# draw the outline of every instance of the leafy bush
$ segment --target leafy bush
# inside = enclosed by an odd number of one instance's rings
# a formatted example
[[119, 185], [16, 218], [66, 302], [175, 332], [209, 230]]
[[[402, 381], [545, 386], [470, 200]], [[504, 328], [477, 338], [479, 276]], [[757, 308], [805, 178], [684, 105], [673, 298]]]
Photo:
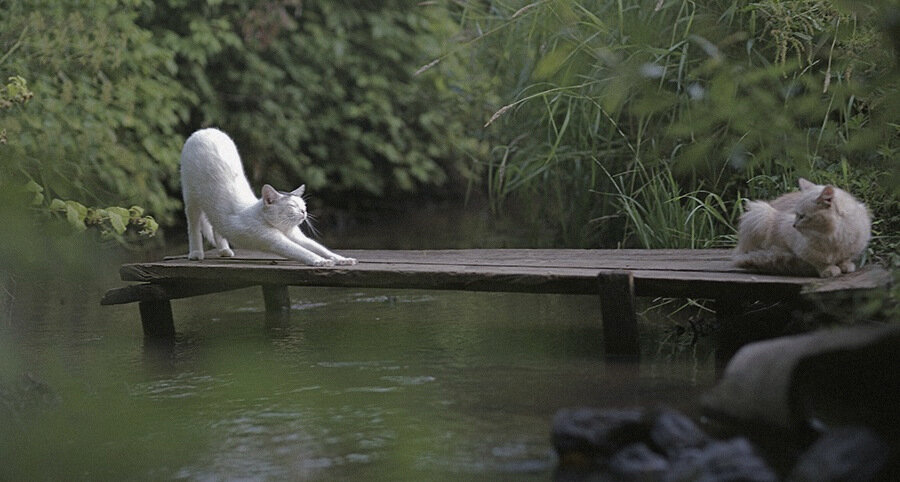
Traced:
[[460, 117], [458, 95], [441, 75], [413, 75], [422, 62], [439, 51], [439, 33], [456, 27], [442, 11], [413, 7], [407, 2], [304, 2], [296, 0], [256, 2], [236, 1], [208, 2], [199, 6], [175, 0], [144, 5], [141, 21], [156, 32], [165, 48], [178, 53], [179, 79], [195, 98], [189, 127], [219, 126], [236, 140], [253, 184], [268, 182], [288, 189], [304, 182], [317, 197], [325, 190], [335, 198], [348, 192], [391, 197], [442, 184], [450, 178], [461, 180], [464, 155], [484, 149]]
[[[59, 2], [0, 2], [0, 76], [27, 79], [34, 98], [26, 108], [3, 109], [0, 178], [1, 183], [42, 195], [43, 209], [70, 217], [76, 227], [102, 218], [105, 233], [119, 232], [117, 210], [79, 206], [140, 205], [166, 226], [180, 218], [178, 157], [183, 140], [193, 129], [208, 125], [220, 126], [236, 139], [253, 183], [269, 182], [287, 188], [305, 182], [317, 196], [330, 194], [337, 202], [350, 191], [364, 203], [363, 193], [387, 198], [403, 196], [452, 181], [458, 189], [465, 180], [466, 156], [484, 156], [485, 145], [469, 132], [459, 92], [448, 79], [455, 75], [451, 61], [417, 77], [416, 68], [440, 50], [440, 32], [452, 32], [457, 26], [442, 10], [413, 7], [403, 2], [303, 2], [298, 0], [181, 2], [173, 1], [114, 0], [88, 3], [66, 0]], [[56, 198], [72, 209], [49, 205]]]
[[1, 121], [8, 142], [0, 147], [0, 182], [8, 189], [32, 183], [38, 186], [48, 203], [51, 199], [76, 200], [81, 205], [141, 205], [168, 223], [179, 203], [167, 195], [167, 188], [176, 176], [180, 141], [175, 130], [187, 113], [184, 107], [185, 92], [174, 78], [173, 54], [153, 44], [150, 32], [135, 25], [136, 14], [129, 10], [141, 2], [136, 0], [86, 3], [72, 0], [60, 1], [2, 2], [3, 14], [0, 18], [0, 73], [4, 78], [15, 75], [25, 78], [34, 96], [27, 106], [6, 111]]

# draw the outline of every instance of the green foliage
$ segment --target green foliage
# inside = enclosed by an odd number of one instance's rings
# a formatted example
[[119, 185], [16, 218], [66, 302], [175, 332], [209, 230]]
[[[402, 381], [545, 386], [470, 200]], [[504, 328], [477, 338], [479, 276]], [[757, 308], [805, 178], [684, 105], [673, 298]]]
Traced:
[[150, 32], [135, 25], [136, 14], [130, 9], [142, 1], [81, 2], [72, 0], [59, 2], [3, 2], [4, 15], [0, 16], [0, 51], [3, 55], [0, 71], [5, 76], [15, 74], [26, 78], [35, 98], [26, 107], [2, 118], [9, 142], [0, 151], [0, 182], [7, 186], [33, 182], [44, 188], [46, 198], [70, 199], [90, 205], [139, 204], [168, 222], [179, 203], [166, 192], [177, 172], [177, 159], [181, 141], [174, 130], [186, 115], [184, 107], [185, 91], [173, 80], [173, 54], [153, 44]]
[[[350, 191], [364, 203], [363, 193], [391, 198], [448, 183], [459, 190], [467, 178], [467, 157], [483, 157], [487, 150], [466, 121], [469, 107], [456, 84], [465, 81], [458, 64], [450, 60], [420, 75], [415, 69], [441, 50], [441, 38], [457, 30], [457, 24], [441, 9], [409, 6], [403, 2], [304, 2], [297, 0], [184, 2], [132, 0], [33, 2], [0, 1], [0, 76], [11, 79], [0, 88], [0, 185], [23, 196], [25, 210], [66, 219], [75, 230], [96, 226], [102, 237], [121, 239], [129, 231], [152, 235], [159, 223], [171, 226], [180, 216], [178, 156], [184, 137], [197, 127], [214, 124], [232, 134], [240, 148], [252, 183], [269, 182], [286, 188], [305, 183], [317, 193], [336, 199]], [[139, 205], [155, 216], [150, 217], [118, 206]]]
[[699, 189], [684, 193], [670, 169], [662, 168], [652, 171], [639, 164], [635, 169], [614, 175], [608, 174], [616, 191], [610, 194], [616, 199], [616, 205], [624, 217], [626, 225], [622, 243], [636, 242], [639, 247], [647, 249], [664, 248], [709, 248], [732, 246], [735, 242], [736, 227], [740, 212], [740, 203], [728, 202], [718, 194]]
[[[10, 109], [17, 105], [24, 104], [33, 97], [33, 93], [28, 89], [26, 80], [20, 76], [9, 77], [7, 85], [0, 85], [0, 111]], [[7, 144], [7, 133], [5, 128], [0, 127], [0, 144]]]
[[[29, 180], [24, 186], [6, 185], [6, 195], [14, 194], [15, 198], [4, 203], [4, 210], [15, 211], [17, 207], [24, 207], [22, 201], [26, 202], [32, 211], [45, 214], [55, 214], [66, 219], [75, 231], [84, 231], [90, 226], [98, 229], [101, 239], [114, 239], [126, 245], [125, 235], [129, 226], [134, 226], [139, 236], [153, 236], [159, 228], [154, 218], [144, 215], [143, 207], [135, 206], [129, 209], [114, 206], [103, 209], [97, 208], [88, 208], [76, 201], [55, 198], [48, 203], [44, 195], [45, 189], [33, 180]], [[10, 109], [17, 105], [23, 105], [34, 97], [25, 79], [20, 76], [13, 76], [8, 79], [8, 84], [0, 87], [0, 110]], [[0, 133], [0, 144], [7, 144], [6, 132], [4, 128]], [[28, 238], [30, 234], [22, 233], [6, 233]], [[16, 177], [14, 172], [4, 172], [3, 180], [8, 173]], [[32, 236], [41, 234], [26, 229]], [[8, 246], [12, 243], [2, 243]], [[4, 267], [9, 263], [3, 262]]]
[[[560, 210], [550, 202], [542, 218], [581, 225], [618, 215], [609, 200], [639, 200], [653, 184], [653, 194], [645, 202], [666, 203], [654, 194], [664, 192], [683, 201], [682, 193], [711, 193], [724, 203], [716, 211], [729, 220], [742, 193], [751, 198], [760, 194], [745, 182], [761, 174], [791, 178], [848, 163], [854, 173], [894, 173], [900, 138], [894, 113], [900, 108], [894, 61], [880, 34], [879, 3], [848, 11], [823, 0], [742, 2], [715, 0], [699, 2], [644, 0], [546, 0], [535, 2], [490, 2], [447, 5], [470, 34], [447, 55], [473, 54], [484, 71], [473, 75], [492, 76], [507, 87], [503, 102], [497, 104], [486, 121], [494, 148], [492, 157], [482, 160], [487, 188], [497, 205], [510, 197], [544, 200], [590, 191], [618, 193], [613, 198], [596, 196], [579, 210]], [[701, 244], [714, 243], [730, 231], [722, 222], [717, 229], [700, 231]], [[610, 242], [619, 231], [605, 222], [605, 232], [592, 233], [587, 244]], [[648, 220], [658, 234], [672, 228], [673, 217], [662, 216]], [[610, 176], [587, 175], [578, 165], [600, 164]], [[647, 175], [621, 192], [621, 180], [644, 170]], [[635, 237], [625, 244], [648, 244], [627, 215]]]
[[194, 99], [191, 127], [214, 125], [230, 133], [239, 147], [252, 183], [268, 182], [288, 189], [304, 182], [318, 197], [324, 189], [333, 196], [349, 193], [391, 197], [462, 178], [465, 154], [485, 149], [469, 132], [459, 111], [459, 96], [438, 69], [416, 77], [416, 68], [440, 50], [439, 37], [434, 34], [456, 28], [454, 22], [440, 10], [411, 6], [406, 2], [303, 2], [295, 0], [255, 2], [224, 1], [196, 4], [177, 1], [157, 2], [145, 5], [141, 21], [153, 29], [165, 48], [177, 52], [180, 82], [191, 89]]

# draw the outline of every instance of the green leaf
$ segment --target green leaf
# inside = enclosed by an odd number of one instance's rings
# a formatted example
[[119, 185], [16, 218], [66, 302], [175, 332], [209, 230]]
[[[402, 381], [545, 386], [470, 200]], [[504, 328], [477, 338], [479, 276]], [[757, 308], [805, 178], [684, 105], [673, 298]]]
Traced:
[[[126, 225], [126, 221], [127, 217], [123, 217], [120, 211], [114, 211], [116, 208], [107, 208], [107, 213], [109, 221], [116, 233], [120, 235], [124, 233], [127, 229]], [[117, 208], [123, 211], [125, 211], [127, 216], [127, 210], [121, 209], [123, 208]]]
[[115, 206], [106, 208], [106, 212], [110, 214], [114, 213], [124, 220], [127, 220], [131, 218], [131, 214], [129, 210], [122, 207]]
[[56, 198], [52, 200], [52, 201], [49, 207], [49, 211], [65, 212], [67, 208], [65, 202], [60, 199]]
[[25, 190], [26, 192], [37, 193], [41, 193], [44, 191], [43, 187], [38, 184], [35, 181], [31, 180], [25, 185]]
[[83, 212], [75, 206], [77, 203], [70, 201], [65, 202], [66, 216], [69, 223], [71, 225], [78, 231], [82, 231], [86, 230], [86, 226], [84, 222], [84, 218], [86, 214], [86, 208]]

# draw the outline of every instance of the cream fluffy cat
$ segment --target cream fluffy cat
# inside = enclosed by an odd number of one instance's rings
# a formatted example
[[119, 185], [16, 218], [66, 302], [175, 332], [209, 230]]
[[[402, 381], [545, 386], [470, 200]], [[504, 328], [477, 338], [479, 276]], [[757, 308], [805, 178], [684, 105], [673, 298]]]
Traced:
[[750, 201], [740, 219], [738, 242], [733, 258], [736, 266], [765, 272], [828, 277], [855, 271], [854, 261], [864, 250], [870, 238], [871, 221], [866, 207], [847, 192], [833, 186], [816, 185], [804, 179], [799, 179], [800, 191], [788, 193], [772, 201]]
[[255, 197], [245, 176], [237, 148], [229, 136], [217, 129], [203, 129], [195, 132], [186, 141], [181, 154], [181, 179], [187, 222], [190, 260], [203, 260], [203, 237], [215, 245], [220, 256], [229, 257], [234, 255], [228, 243], [233, 242], [239, 247], [267, 251], [314, 266], [353, 265], [357, 260], [338, 255], [305, 236], [298, 226], [308, 219], [303, 195], [306, 186], [301, 186], [291, 193], [279, 192], [267, 184], [262, 187], [261, 200]]

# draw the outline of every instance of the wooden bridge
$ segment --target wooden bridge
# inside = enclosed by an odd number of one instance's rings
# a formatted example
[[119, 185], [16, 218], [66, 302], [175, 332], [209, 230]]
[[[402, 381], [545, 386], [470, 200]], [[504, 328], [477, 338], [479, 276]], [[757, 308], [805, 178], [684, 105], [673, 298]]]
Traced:
[[572, 294], [587, 294], [600, 296], [605, 349], [609, 356], [636, 356], [639, 352], [634, 296], [715, 299], [723, 310], [749, 300], [773, 301], [795, 299], [811, 293], [864, 290], [885, 286], [891, 282], [891, 274], [878, 266], [868, 266], [854, 273], [827, 279], [754, 274], [731, 266], [729, 250], [656, 250], [482, 249], [410, 251], [348, 250], [339, 254], [359, 259], [359, 265], [324, 268], [311, 267], [258, 252], [237, 251], [235, 258], [219, 258], [210, 252], [204, 261], [190, 261], [183, 257], [171, 257], [159, 262], [124, 264], [120, 270], [122, 280], [139, 283], [108, 291], [100, 303], [106, 305], [138, 302], [145, 336], [170, 338], [175, 332], [170, 300], [261, 285], [267, 314], [283, 313], [291, 308], [287, 286], [448, 290]]

